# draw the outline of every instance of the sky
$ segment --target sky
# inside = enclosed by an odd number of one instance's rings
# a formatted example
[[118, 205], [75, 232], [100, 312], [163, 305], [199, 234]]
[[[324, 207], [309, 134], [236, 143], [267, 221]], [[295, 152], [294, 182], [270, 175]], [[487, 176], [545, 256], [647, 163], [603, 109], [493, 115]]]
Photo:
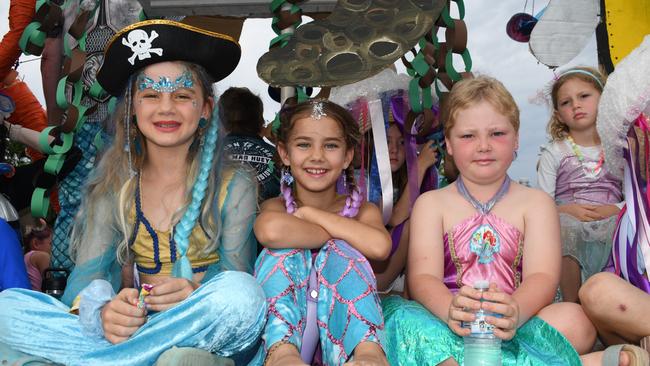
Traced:
[[[547, 142], [546, 126], [550, 113], [549, 107], [531, 104], [528, 100], [551, 81], [554, 75], [552, 70], [537, 61], [529, 51], [528, 44], [513, 41], [505, 33], [506, 23], [514, 13], [524, 12], [537, 14], [549, 1], [501, 0], [465, 0], [465, 20], [468, 30], [468, 46], [473, 62], [472, 72], [493, 76], [502, 81], [514, 97], [521, 111], [520, 146], [517, 159], [513, 163], [508, 174], [514, 179], [528, 179], [532, 185], [536, 185], [536, 176], [535, 167], [538, 159], [539, 147]], [[242, 59], [233, 74], [217, 84], [217, 90], [222, 91], [231, 86], [246, 86], [263, 99], [265, 106], [265, 119], [272, 120], [280, 106], [268, 96], [266, 84], [257, 76], [256, 69], [257, 59], [267, 51], [269, 42], [275, 35], [271, 29], [270, 19], [250, 19], [245, 22], [240, 39], [242, 50]], [[40, 72], [40, 62], [33, 56], [23, 56], [20, 61], [29, 61], [20, 64], [18, 71], [44, 105]], [[575, 65], [597, 66], [596, 43], [595, 34], [579, 55], [562, 68]], [[0, 34], [4, 34], [8, 29], [8, 15], [9, 1], [0, 1]], [[403, 66], [398, 62], [398, 71], [404, 72]], [[531, 9], [534, 2], [535, 9]]]

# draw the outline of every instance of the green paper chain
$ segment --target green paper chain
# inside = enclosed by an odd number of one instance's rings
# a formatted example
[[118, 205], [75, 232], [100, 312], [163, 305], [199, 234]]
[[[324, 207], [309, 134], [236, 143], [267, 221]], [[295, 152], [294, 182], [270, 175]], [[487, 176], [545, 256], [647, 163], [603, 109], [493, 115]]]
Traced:
[[[27, 55], [35, 55], [37, 56], [41, 54], [44, 46], [45, 40], [50, 29], [45, 29], [43, 23], [39, 20], [41, 19], [50, 24], [60, 23], [62, 19], [62, 12], [59, 5], [53, 3], [49, 0], [37, 0], [35, 3], [35, 18], [40, 19], [33, 21], [26, 26], [19, 40], [19, 46], [22, 52]], [[56, 17], [58, 19], [52, 19], [52, 17]]]
[[[427, 41], [426, 36], [430, 38], [435, 50], [439, 51], [441, 47], [437, 35], [438, 26], [434, 25], [433, 29], [424, 37], [418, 42], [419, 50], [411, 62], [411, 67], [407, 67], [407, 73], [413, 78], [409, 84], [409, 98], [411, 110], [416, 113], [420, 113], [424, 108], [431, 108], [433, 102], [431, 96], [431, 86], [422, 89], [419, 84], [421, 78], [425, 76], [432, 66], [426, 62], [424, 51]], [[449, 46], [444, 58], [445, 62], [444, 69], [454, 83], [462, 79], [461, 73], [454, 68], [453, 59], [453, 50]], [[442, 10], [440, 17], [446, 27], [454, 29], [455, 25], [454, 20], [450, 14], [449, 3]], [[465, 49], [461, 54], [464, 65], [464, 72], [470, 72], [472, 68], [472, 60], [469, 50]], [[459, 15], [459, 19], [463, 21], [465, 14], [465, 6], [463, 0], [450, 0], [457, 4]], [[439, 86], [440, 80], [437, 74], [432, 84], [436, 93], [439, 98], [443, 95]]]
[[[66, 155], [73, 145], [75, 132], [79, 131], [85, 122], [88, 115], [94, 110], [86, 106], [81, 105], [83, 94], [83, 83], [81, 79], [71, 83], [71, 98], [66, 97], [66, 85], [69, 81], [67, 75], [63, 75], [58, 83], [55, 98], [57, 105], [64, 110], [75, 108], [77, 112], [77, 118], [71, 131], [66, 133], [55, 127], [48, 127], [39, 134], [39, 145], [44, 153], [48, 154], [44, 169], [47, 174], [58, 175], [66, 159]], [[37, 187], [32, 194], [31, 205], [32, 214], [36, 217], [46, 217], [49, 209], [49, 192], [41, 187]], [[67, 58], [71, 58], [75, 52], [81, 52], [80, 58], [85, 56], [87, 32], [85, 30], [77, 39], [78, 45], [75, 49], [69, 48], [68, 38], [64, 36], [63, 48], [64, 54]], [[25, 31], [21, 39], [25, 39], [21, 48], [24, 52], [28, 41], [37, 46], [41, 36], [35, 33], [36, 26], [32, 26], [29, 32]], [[86, 24], [89, 19], [93, 19], [99, 6], [98, 3], [92, 11], [81, 11], [75, 21], [82, 21]], [[104, 90], [96, 83], [91, 86], [89, 94], [96, 96], [106, 95]], [[59, 133], [60, 144], [52, 146], [48, 143], [48, 138], [51, 132]], [[48, 0], [37, 0], [37, 13], [44, 5], [57, 6]], [[46, 32], [41, 32], [43, 37]]]
[[[287, 1], [288, 0], [273, 0], [271, 3], [269, 8], [274, 15], [271, 25], [272, 29], [277, 36], [270, 41], [269, 47], [271, 48], [279, 44], [280, 47], [285, 47], [292, 35], [292, 33], [282, 33], [278, 26], [280, 19], [277, 14]], [[292, 14], [301, 13], [302, 9], [297, 5], [291, 3], [290, 12]], [[297, 21], [292, 24], [292, 27], [295, 29], [302, 24], [301, 17]]]
[[[451, 47], [449, 47], [445, 56], [445, 70], [453, 82], [461, 81], [462, 77], [458, 71], [455, 68], [453, 64], [453, 51]], [[447, 4], [443, 10], [441, 17], [446, 27], [454, 29], [455, 25], [454, 20], [450, 17], [449, 4]], [[464, 65], [464, 72], [470, 72], [472, 68], [472, 61], [470, 53], [468, 49], [465, 49], [461, 54]], [[456, 3], [459, 11], [459, 18], [457, 19], [463, 20], [465, 15], [465, 8], [463, 0], [451, 0]], [[438, 77], [434, 82], [436, 92], [439, 98], [443, 92], [439, 89], [438, 82]], [[436, 50], [440, 49], [440, 45], [437, 37], [433, 38], [433, 43]]]

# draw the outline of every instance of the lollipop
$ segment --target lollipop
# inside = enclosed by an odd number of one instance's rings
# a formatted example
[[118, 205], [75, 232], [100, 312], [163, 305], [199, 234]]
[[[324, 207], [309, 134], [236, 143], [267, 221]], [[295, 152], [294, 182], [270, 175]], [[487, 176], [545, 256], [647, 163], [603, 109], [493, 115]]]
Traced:
[[139, 295], [137, 307], [140, 309], [144, 309], [146, 305], [145, 304], [145, 297], [149, 295], [154, 286], [154, 285], [143, 283]]

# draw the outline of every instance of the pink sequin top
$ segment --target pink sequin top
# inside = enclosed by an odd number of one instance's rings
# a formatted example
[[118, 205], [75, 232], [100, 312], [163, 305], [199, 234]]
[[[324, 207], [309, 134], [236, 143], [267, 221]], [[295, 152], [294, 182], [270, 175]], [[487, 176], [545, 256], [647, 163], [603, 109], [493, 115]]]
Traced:
[[490, 213], [484, 215], [478, 213], [462, 221], [443, 236], [444, 244], [444, 283], [454, 294], [464, 285], [472, 286], [476, 280], [488, 280], [495, 283], [504, 291], [510, 294], [520, 285], [522, 272], [523, 234], [516, 228], [502, 219]]

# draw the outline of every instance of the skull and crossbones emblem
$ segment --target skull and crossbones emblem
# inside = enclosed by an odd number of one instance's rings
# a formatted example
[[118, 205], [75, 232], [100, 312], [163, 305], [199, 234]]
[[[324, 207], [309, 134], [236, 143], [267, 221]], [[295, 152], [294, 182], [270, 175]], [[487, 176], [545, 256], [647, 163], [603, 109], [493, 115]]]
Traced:
[[158, 33], [154, 30], [151, 31], [150, 37], [145, 30], [139, 29], [135, 29], [127, 34], [126, 38], [122, 38], [122, 44], [130, 48], [133, 53], [133, 55], [128, 58], [129, 64], [134, 65], [136, 57], [140, 60], [143, 60], [151, 57], [151, 53], [157, 54], [158, 56], [162, 56], [163, 52], [163, 48], [152, 48], [152, 42], [158, 37]]

